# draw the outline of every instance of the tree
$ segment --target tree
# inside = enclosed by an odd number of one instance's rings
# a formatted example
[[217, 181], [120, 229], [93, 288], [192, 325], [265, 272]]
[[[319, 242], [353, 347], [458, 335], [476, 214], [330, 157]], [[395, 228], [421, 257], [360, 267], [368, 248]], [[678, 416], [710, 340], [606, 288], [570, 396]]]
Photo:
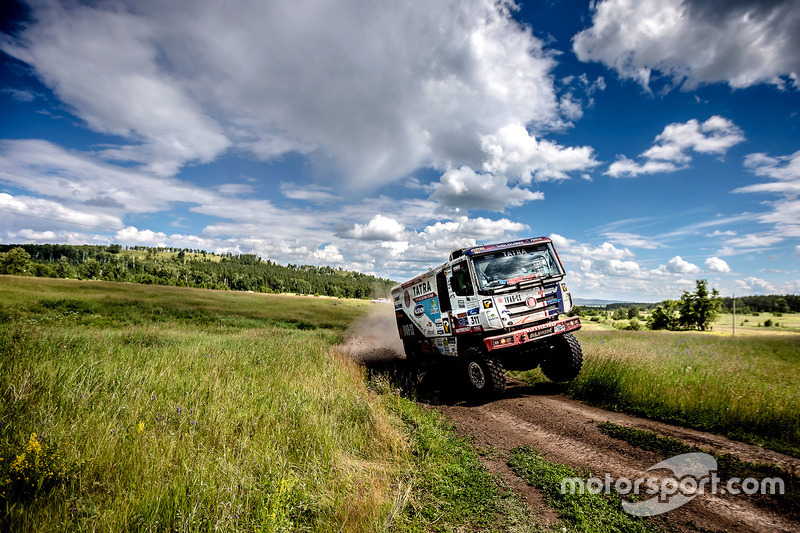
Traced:
[[678, 329], [679, 325], [678, 314], [678, 302], [674, 300], [665, 300], [652, 311], [647, 321], [647, 328], [654, 330], [664, 329], [673, 330]]
[[639, 307], [635, 305], [634, 305], [629, 308], [628, 307], [627, 315], [628, 319], [638, 318], [640, 313]]
[[0, 254], [0, 274], [21, 275], [32, 275], [31, 268], [32, 267], [31, 256], [21, 247], [16, 247], [3, 254]]
[[786, 299], [782, 297], [780, 297], [775, 300], [774, 305], [773, 311], [780, 313], [789, 313], [791, 310], [789, 305]]
[[709, 294], [707, 280], [696, 280], [696, 289], [692, 292], [684, 291], [679, 304], [679, 323], [682, 327], [691, 328], [696, 328], [704, 332], [711, 322], [718, 316], [722, 302], [717, 289], [713, 289]]
[[627, 308], [619, 307], [621, 308], [617, 308], [612, 316], [612, 319], [617, 320], [623, 320], [628, 318], [628, 313], [626, 309]]

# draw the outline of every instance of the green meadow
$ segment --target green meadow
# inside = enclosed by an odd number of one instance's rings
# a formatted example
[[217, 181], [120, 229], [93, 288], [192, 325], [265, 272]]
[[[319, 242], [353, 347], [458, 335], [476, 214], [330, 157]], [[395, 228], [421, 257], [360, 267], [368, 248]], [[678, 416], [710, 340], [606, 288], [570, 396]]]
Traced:
[[335, 350], [352, 321], [364, 315], [370, 303], [324, 298], [279, 296], [101, 282], [87, 282], [0, 276], [0, 529], [16, 531], [424, 531], [496, 524], [499, 506], [517, 506], [482, 466], [476, 452], [435, 414], [400, 395], [387, 383], [368, 381], [362, 368]]
[[[372, 304], [361, 301], [100, 282], [0, 276], [0, 530], [26, 531], [545, 531], [523, 502], [484, 468], [477, 452], [432, 410], [419, 406], [382, 378], [368, 379], [363, 368], [337, 350], [349, 326], [366, 315]], [[797, 455], [800, 405], [800, 334], [729, 336], [707, 333], [584, 330], [578, 333], [587, 358], [583, 373], [567, 388], [571, 395], [603, 406], [719, 432]], [[544, 379], [534, 371], [523, 375], [533, 382]], [[572, 521], [554, 524], [555, 531]]]

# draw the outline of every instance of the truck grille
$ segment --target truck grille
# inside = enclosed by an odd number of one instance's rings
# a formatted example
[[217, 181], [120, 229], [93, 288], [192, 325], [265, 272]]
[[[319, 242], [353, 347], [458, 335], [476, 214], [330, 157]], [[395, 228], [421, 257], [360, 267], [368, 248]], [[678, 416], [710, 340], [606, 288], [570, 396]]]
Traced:
[[546, 316], [542, 319], [531, 322], [527, 322], [517, 327], [528, 327], [537, 323], [552, 319], [558, 316], [560, 299], [555, 297], [555, 295], [551, 295], [544, 307], [538, 307], [534, 309], [529, 308], [525, 302], [516, 303], [507, 305], [506, 308], [511, 319], [519, 319], [526, 315], [544, 312], [546, 312]]

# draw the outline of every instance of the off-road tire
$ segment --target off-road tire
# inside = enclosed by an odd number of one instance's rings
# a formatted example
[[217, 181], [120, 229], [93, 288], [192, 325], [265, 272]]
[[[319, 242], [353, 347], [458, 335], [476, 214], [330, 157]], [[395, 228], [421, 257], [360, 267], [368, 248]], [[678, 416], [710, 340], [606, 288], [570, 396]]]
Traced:
[[506, 380], [503, 365], [498, 359], [490, 356], [478, 348], [472, 347], [466, 350], [462, 356], [464, 373], [469, 388], [472, 394], [480, 398], [489, 398], [498, 396], [506, 390]]
[[407, 364], [416, 366], [420, 364], [421, 358], [419, 352], [419, 344], [417, 341], [410, 339], [403, 339], [404, 348]]
[[549, 380], [556, 382], [567, 382], [577, 377], [582, 367], [583, 359], [582, 350], [578, 341], [571, 333], [565, 333], [553, 343], [549, 354], [547, 358], [540, 366], [542, 371]]

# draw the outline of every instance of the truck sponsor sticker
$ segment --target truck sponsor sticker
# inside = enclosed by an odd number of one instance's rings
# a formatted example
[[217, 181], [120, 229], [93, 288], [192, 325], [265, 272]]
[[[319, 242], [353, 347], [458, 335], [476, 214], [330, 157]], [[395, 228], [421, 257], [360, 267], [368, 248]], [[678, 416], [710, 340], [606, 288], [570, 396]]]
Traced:
[[478, 315], [479, 313], [479, 309], [477, 308], [472, 308], [474, 309], [470, 309], [467, 311], [467, 315]]
[[423, 316], [425, 313], [425, 308], [423, 304], [417, 304], [414, 308], [413, 312], [414, 316], [418, 318]]
[[493, 307], [493, 303], [491, 299], [486, 299], [488, 300], [483, 300], [483, 308], [485, 309], [489, 309]]
[[535, 274], [530, 274], [532, 275], [528, 275], [511, 279], [508, 280], [508, 284], [512, 284], [512, 285], [520, 282], [533, 279], [537, 279], [539, 277]]
[[407, 308], [411, 306], [411, 298], [409, 293], [406, 289], [406, 291], [404, 291], [404, 303]]
[[432, 288], [431, 284], [429, 280], [424, 280], [417, 284], [412, 287], [413, 299], [416, 303], [436, 296]]

